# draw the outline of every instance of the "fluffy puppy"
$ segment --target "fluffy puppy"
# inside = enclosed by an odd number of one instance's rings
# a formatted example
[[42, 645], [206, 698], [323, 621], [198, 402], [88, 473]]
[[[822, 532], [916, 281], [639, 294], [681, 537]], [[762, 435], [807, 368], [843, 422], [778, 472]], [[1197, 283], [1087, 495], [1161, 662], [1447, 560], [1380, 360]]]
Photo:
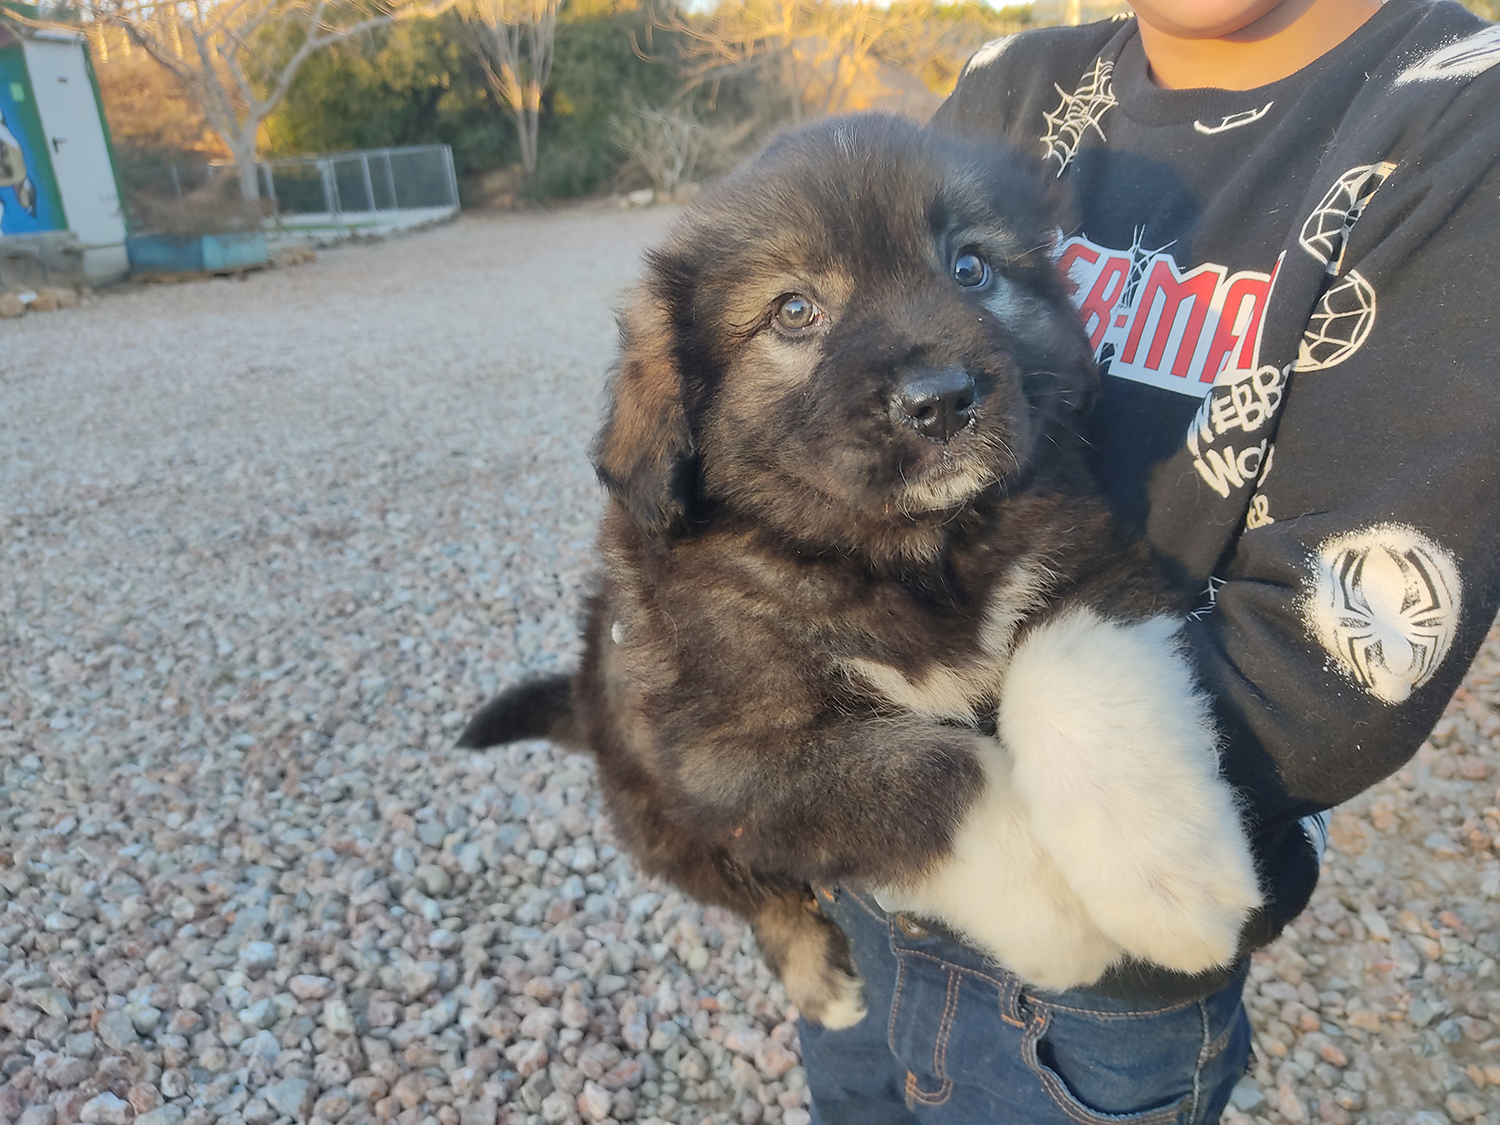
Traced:
[[864, 1015], [844, 936], [817, 911], [808, 884], [862, 883], [891, 908], [935, 918], [1031, 982], [1054, 989], [1089, 983], [1125, 954], [1191, 973], [1227, 962], [1260, 892], [1233, 795], [1219, 778], [1214, 729], [1176, 638], [1181, 618], [1141, 546], [1119, 535], [1084, 471], [1076, 425], [1095, 388], [1097, 366], [1050, 256], [1053, 223], [1029, 168], [1014, 153], [976, 149], [888, 117], [835, 119], [780, 141], [690, 207], [649, 265], [622, 318], [622, 348], [595, 462], [611, 498], [597, 540], [605, 570], [586, 622], [586, 654], [577, 675], [523, 683], [488, 703], [463, 734], [470, 747], [544, 735], [592, 749], [609, 810], [640, 867], [751, 920], [766, 957], [805, 1016], [836, 1027]]

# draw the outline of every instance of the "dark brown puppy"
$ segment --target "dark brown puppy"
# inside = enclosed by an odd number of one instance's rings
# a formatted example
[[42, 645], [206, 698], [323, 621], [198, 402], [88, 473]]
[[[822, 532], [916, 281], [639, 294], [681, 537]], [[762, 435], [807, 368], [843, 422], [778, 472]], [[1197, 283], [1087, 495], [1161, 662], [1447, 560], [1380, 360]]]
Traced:
[[1238, 924], [1259, 899], [1232, 798], [1215, 774], [1213, 733], [1172, 636], [1178, 623], [1142, 548], [1118, 535], [1086, 478], [1075, 429], [1096, 388], [1096, 363], [1050, 256], [1054, 228], [1034, 178], [1014, 154], [974, 149], [887, 117], [840, 119], [783, 139], [688, 209], [623, 314], [622, 354], [595, 459], [612, 499], [599, 535], [605, 575], [586, 622], [587, 653], [577, 676], [524, 683], [485, 706], [461, 739], [475, 747], [544, 734], [594, 751], [610, 813], [641, 868], [752, 920], [766, 957], [806, 1016], [843, 1026], [864, 1014], [843, 936], [816, 911], [808, 884], [862, 882], [903, 908], [938, 917], [1032, 981], [1058, 987], [1090, 981], [1125, 952], [1193, 972], [1232, 957]]

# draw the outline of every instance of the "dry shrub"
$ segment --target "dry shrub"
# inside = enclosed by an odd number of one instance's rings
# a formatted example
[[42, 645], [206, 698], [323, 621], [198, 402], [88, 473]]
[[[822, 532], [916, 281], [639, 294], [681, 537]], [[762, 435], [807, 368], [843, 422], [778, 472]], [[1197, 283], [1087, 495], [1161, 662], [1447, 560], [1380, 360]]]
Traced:
[[611, 123], [616, 143], [632, 165], [646, 176], [656, 190], [671, 193], [684, 183], [692, 182], [705, 148], [714, 141], [710, 132], [688, 104], [676, 107], [660, 108], [645, 106], [632, 107], [625, 115], [611, 118]]

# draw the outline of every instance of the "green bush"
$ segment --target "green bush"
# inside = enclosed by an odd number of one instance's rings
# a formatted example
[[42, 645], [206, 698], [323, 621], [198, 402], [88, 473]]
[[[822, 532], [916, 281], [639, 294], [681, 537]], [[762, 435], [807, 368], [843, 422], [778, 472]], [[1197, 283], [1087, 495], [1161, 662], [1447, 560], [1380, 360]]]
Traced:
[[415, 20], [385, 27], [313, 56], [303, 68], [282, 107], [267, 121], [267, 156], [444, 142], [452, 147], [459, 174], [505, 165], [518, 157], [513, 131], [506, 128], [479, 70], [461, 46], [456, 17], [450, 14], [437, 19]]

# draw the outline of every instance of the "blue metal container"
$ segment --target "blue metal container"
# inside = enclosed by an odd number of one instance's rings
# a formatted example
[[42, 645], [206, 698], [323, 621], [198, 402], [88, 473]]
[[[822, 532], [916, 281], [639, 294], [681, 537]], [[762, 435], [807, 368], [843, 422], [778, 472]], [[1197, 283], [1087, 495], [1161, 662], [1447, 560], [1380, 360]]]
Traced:
[[192, 235], [156, 234], [129, 236], [126, 243], [132, 273], [212, 273], [229, 272], [266, 265], [268, 257], [266, 240], [262, 232], [232, 232], [228, 233]]

